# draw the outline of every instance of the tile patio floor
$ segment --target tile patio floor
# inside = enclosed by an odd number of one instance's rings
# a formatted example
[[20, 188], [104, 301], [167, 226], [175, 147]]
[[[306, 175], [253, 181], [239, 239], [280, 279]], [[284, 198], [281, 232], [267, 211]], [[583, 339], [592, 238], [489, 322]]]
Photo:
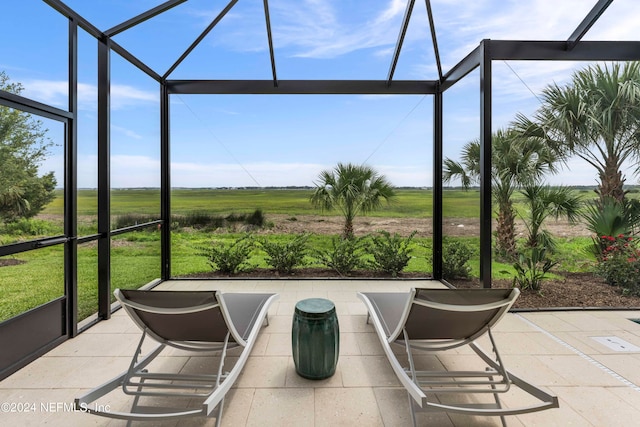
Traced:
[[[406, 394], [393, 373], [371, 326], [366, 324], [366, 307], [356, 298], [356, 291], [403, 291], [412, 287], [440, 285], [431, 281], [248, 280], [244, 281], [173, 281], [164, 283], [157, 289], [218, 289], [230, 291], [279, 292], [281, 297], [270, 309], [270, 325], [263, 329], [241, 376], [226, 398], [222, 426], [411, 426]], [[640, 425], [640, 352], [617, 352], [596, 341], [592, 337], [617, 337], [640, 348], [640, 325], [629, 320], [640, 318], [640, 311], [574, 311], [509, 314], [497, 327], [495, 337], [507, 367], [525, 379], [559, 396], [560, 408], [527, 415], [507, 417], [508, 426], [623, 426]], [[0, 383], [0, 402], [33, 406], [35, 413], [0, 413], [0, 426], [120, 426], [126, 423], [68, 410], [74, 398], [125, 370], [141, 333], [121, 309], [108, 321], [102, 322], [56, 348]], [[335, 301], [341, 330], [340, 356], [336, 374], [328, 380], [308, 381], [296, 375], [291, 353], [291, 323], [295, 302], [308, 297], [323, 297]], [[499, 426], [499, 419], [439, 414], [419, 414], [420, 425], [439, 426]], [[168, 351], [158, 362], [184, 370], [207, 368], [213, 357], [190, 357], [178, 351]], [[448, 366], [469, 366], [471, 354], [456, 350], [438, 358], [438, 362]], [[185, 421], [162, 424], [170, 426], [214, 425], [214, 419], [195, 418]], [[116, 396], [109, 404], [122, 410], [129, 401]], [[517, 403], [517, 398], [509, 397], [504, 400], [508, 407]], [[137, 425], [158, 425], [151, 423], [133, 423]]]

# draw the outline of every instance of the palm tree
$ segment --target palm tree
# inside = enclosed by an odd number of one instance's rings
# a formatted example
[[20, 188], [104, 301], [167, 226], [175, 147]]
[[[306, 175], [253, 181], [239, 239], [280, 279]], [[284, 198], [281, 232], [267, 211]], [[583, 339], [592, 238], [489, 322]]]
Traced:
[[30, 206], [29, 201], [24, 198], [24, 192], [21, 188], [14, 186], [1, 190], [0, 188], [0, 219], [6, 220], [23, 214], [29, 210]]
[[640, 62], [630, 62], [623, 65], [615, 63], [611, 67], [596, 65], [574, 73], [571, 82], [563, 86], [553, 84], [544, 89], [542, 97], [542, 105], [534, 115], [532, 121], [520, 114], [516, 121], [517, 128], [528, 135], [542, 139], [557, 149], [578, 156], [597, 170], [599, 182], [597, 190], [601, 200], [610, 197], [618, 201], [623, 201], [625, 193], [623, 187], [625, 178], [621, 170], [623, 162], [631, 160], [640, 170]]
[[552, 237], [547, 231], [542, 229], [543, 222], [551, 215], [557, 220], [560, 216], [564, 216], [571, 222], [575, 222], [579, 217], [579, 212], [582, 204], [580, 196], [575, 194], [571, 188], [562, 186], [556, 187], [536, 183], [534, 184], [525, 186], [520, 192], [525, 198], [527, 209], [526, 215], [522, 215], [528, 234], [526, 246], [530, 248], [541, 247], [551, 250], [555, 250], [555, 243]]
[[365, 214], [381, 207], [383, 200], [390, 201], [395, 195], [393, 187], [384, 177], [368, 166], [339, 163], [334, 169], [322, 171], [318, 177], [318, 182], [314, 182], [316, 187], [310, 199], [311, 203], [316, 207], [326, 210], [339, 209], [345, 218], [343, 233], [343, 238], [353, 238], [353, 221], [356, 216], [361, 213]]
[[[497, 130], [492, 137], [492, 194], [498, 208], [497, 217], [496, 242], [496, 250], [498, 254], [511, 258], [516, 256], [515, 232], [515, 222], [516, 214], [513, 206], [512, 197], [515, 190], [519, 187], [537, 181], [546, 173], [557, 173], [556, 164], [562, 159], [541, 140], [536, 138], [526, 138], [512, 128], [504, 130]], [[460, 164], [448, 158], [444, 160], [443, 180], [448, 183], [453, 179], [460, 179], [463, 187], [467, 188], [474, 183], [480, 182], [480, 143], [477, 139], [468, 143], [463, 147]]]

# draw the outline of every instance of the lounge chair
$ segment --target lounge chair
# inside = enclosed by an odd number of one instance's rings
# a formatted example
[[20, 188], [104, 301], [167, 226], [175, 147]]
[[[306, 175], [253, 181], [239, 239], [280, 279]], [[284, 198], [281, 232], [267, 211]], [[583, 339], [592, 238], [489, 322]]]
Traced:
[[[357, 293], [368, 309], [367, 322], [372, 321], [386, 355], [397, 376], [408, 392], [413, 422], [416, 426], [416, 411], [440, 411], [472, 415], [500, 416], [503, 425], [507, 425], [504, 416], [521, 414], [558, 407], [558, 398], [526, 382], [505, 369], [491, 330], [507, 312], [519, 295], [519, 289], [413, 289], [404, 293]], [[465, 346], [469, 346], [486, 365], [486, 370], [460, 371], [434, 370], [420, 371], [416, 369], [414, 350], [423, 350], [431, 354]], [[511, 386], [517, 386], [531, 397], [524, 407], [513, 408], [503, 407], [499, 399], [500, 395], [510, 390]], [[494, 357], [485, 352], [473, 341], [487, 334], [493, 347]], [[406, 350], [407, 366], [403, 367], [390, 344], [399, 344]], [[494, 402], [487, 403], [480, 395], [494, 395]], [[447, 401], [467, 401], [463, 403], [441, 403]]]
[[[102, 416], [132, 421], [143, 420], [157, 421], [196, 416], [216, 417], [216, 425], [220, 425], [224, 398], [238, 377], [251, 351], [263, 323], [268, 322], [267, 311], [271, 303], [278, 298], [278, 294], [226, 293], [211, 291], [162, 291], [116, 290], [115, 295], [131, 318], [143, 332], [128, 370], [110, 381], [94, 389], [74, 401], [79, 410]], [[220, 352], [220, 361], [216, 372], [197, 374], [148, 372], [149, 365], [167, 346], [191, 352]], [[94, 402], [120, 386], [126, 395], [135, 396], [131, 412], [114, 412], [110, 407]], [[197, 403], [190, 402], [187, 408], [144, 407], [139, 404], [142, 396], [177, 398], [182, 397], [197, 399]], [[223, 371], [227, 349], [241, 347], [242, 351], [230, 372]], [[150, 337], [159, 344], [143, 357], [142, 347], [146, 337]]]

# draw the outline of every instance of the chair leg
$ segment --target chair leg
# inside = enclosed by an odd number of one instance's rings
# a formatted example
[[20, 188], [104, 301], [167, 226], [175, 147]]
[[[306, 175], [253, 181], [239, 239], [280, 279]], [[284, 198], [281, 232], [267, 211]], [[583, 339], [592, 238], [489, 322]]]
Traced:
[[[498, 393], [493, 393], [494, 399], [498, 408], [502, 409], [502, 405]], [[501, 415], [500, 417], [502, 426], [507, 427], [507, 425], [505, 417]], [[491, 388], [495, 390], [496, 388], [495, 384], [491, 383]], [[493, 376], [488, 377], [490, 381], [493, 381]], [[487, 368], [488, 371], [491, 368]]]

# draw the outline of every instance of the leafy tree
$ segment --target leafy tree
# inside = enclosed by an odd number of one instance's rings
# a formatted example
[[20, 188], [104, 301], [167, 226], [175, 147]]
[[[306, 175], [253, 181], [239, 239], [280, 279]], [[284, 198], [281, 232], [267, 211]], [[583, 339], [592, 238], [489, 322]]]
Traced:
[[389, 201], [396, 195], [392, 186], [384, 177], [368, 166], [339, 163], [333, 170], [325, 170], [320, 173], [316, 187], [310, 199], [311, 203], [316, 207], [326, 210], [338, 209], [344, 215], [345, 221], [342, 238], [353, 238], [353, 221], [356, 215], [369, 213], [381, 207], [383, 200]]
[[[562, 159], [540, 139], [523, 137], [520, 133], [513, 129], [497, 130], [492, 137], [492, 168], [491, 172], [492, 194], [498, 209], [496, 232], [496, 250], [498, 254], [511, 258], [516, 257], [515, 230], [515, 223], [516, 213], [513, 206], [512, 198], [515, 190], [525, 185], [539, 181], [544, 174], [549, 172], [553, 173], [557, 172], [556, 166]], [[462, 149], [461, 162], [457, 162], [448, 158], [444, 160], [443, 180], [448, 183], [453, 179], [460, 179], [463, 187], [467, 188], [480, 180], [480, 143], [478, 139], [466, 144]]]
[[590, 66], [573, 74], [571, 81], [563, 86], [554, 83], [545, 88], [542, 95], [542, 104], [531, 120], [521, 115], [516, 118], [516, 126], [528, 135], [541, 139], [556, 149], [581, 158], [597, 170], [599, 182], [597, 192], [602, 200], [609, 197], [619, 201], [623, 200], [625, 193], [623, 189], [625, 178], [621, 170], [623, 164], [629, 160], [640, 170], [640, 62], [630, 62], [623, 65], [615, 63], [610, 66]]
[[[47, 130], [42, 128], [42, 122], [32, 119], [30, 114], [4, 106], [0, 106], [0, 219], [5, 222], [13, 221], [19, 218], [29, 218], [34, 216], [42, 210], [44, 206], [53, 200], [55, 195], [56, 180], [52, 171], [39, 177], [38, 167], [48, 154], [48, 150], [54, 143], [45, 137]], [[23, 89], [22, 85], [18, 83], [12, 83], [6, 73], [0, 71], [0, 90], [19, 95]]]

